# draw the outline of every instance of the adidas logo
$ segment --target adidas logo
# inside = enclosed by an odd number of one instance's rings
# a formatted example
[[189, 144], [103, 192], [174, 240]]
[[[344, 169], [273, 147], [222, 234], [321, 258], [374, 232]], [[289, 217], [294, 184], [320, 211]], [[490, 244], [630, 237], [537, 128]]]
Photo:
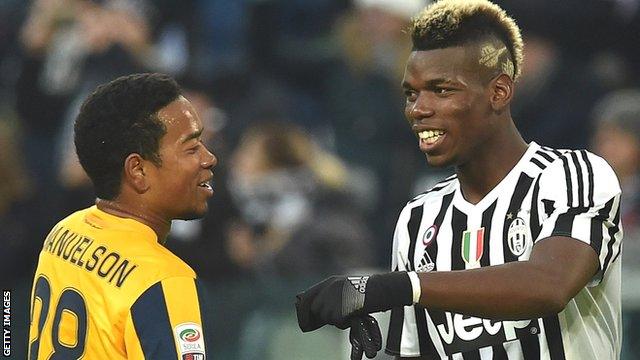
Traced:
[[363, 294], [365, 293], [366, 289], [366, 285], [369, 278], [369, 276], [358, 276], [354, 277], [348, 277], [348, 279], [357, 291]]

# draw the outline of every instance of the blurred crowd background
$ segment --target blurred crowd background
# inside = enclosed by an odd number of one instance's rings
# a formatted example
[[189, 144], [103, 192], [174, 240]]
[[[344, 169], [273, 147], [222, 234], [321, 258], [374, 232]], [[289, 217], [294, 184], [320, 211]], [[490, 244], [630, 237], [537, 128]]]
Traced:
[[[294, 294], [326, 275], [358, 271], [381, 271], [389, 267], [392, 235], [397, 215], [406, 202], [452, 170], [429, 168], [402, 114], [404, 98], [399, 84], [411, 43], [404, 30], [411, 16], [426, 4], [424, 0], [0, 0], [0, 271], [3, 289], [12, 289], [14, 356], [24, 358], [27, 333], [29, 293], [38, 253], [50, 227], [70, 212], [92, 205], [95, 195], [74, 154], [71, 128], [80, 103], [97, 85], [124, 74], [154, 71], [174, 75], [198, 110], [206, 128], [206, 141], [219, 158], [209, 216], [196, 222], [175, 222], [167, 245], [194, 268], [209, 290], [214, 349], [207, 349], [214, 359], [324, 359], [347, 358], [346, 334], [328, 329], [302, 336], [297, 328], [293, 308]], [[506, 0], [497, 2], [516, 18], [525, 38], [525, 63], [512, 108], [513, 116], [526, 140], [558, 148], [586, 148], [606, 158], [615, 169], [623, 187], [624, 261], [623, 287], [625, 360], [640, 358], [640, 0]]]

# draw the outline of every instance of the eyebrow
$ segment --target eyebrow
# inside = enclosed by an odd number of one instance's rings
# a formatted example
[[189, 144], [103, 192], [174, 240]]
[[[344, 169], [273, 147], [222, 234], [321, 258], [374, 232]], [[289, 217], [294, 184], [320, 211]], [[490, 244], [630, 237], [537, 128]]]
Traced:
[[200, 128], [200, 129], [186, 136], [184, 140], [182, 140], [182, 142], [183, 144], [189, 141], [190, 140], [198, 138], [202, 135], [204, 129], [202, 128]]
[[[432, 79], [425, 82], [424, 83], [425, 87], [430, 88], [438, 85], [445, 84], [453, 84], [456, 82], [451, 79], [445, 78], [435, 78], [437, 79]], [[406, 89], [408, 88], [412, 88], [412, 87], [407, 81], [403, 81], [402, 83], [402, 87]]]

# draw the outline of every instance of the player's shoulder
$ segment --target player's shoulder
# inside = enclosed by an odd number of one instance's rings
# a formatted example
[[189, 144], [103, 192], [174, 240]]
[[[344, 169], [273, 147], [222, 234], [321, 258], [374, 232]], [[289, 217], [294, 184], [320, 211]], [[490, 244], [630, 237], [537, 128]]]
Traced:
[[131, 274], [127, 282], [123, 285], [123, 289], [130, 294], [133, 301], [150, 288], [168, 279], [177, 278], [187, 281], [196, 279], [195, 271], [181, 259], [159, 244], [154, 245], [152, 244], [142, 245], [137, 250], [127, 253], [135, 269]]
[[558, 155], [546, 168], [541, 171], [539, 178], [540, 192], [546, 197], [552, 197], [566, 202], [571, 206], [578, 206], [598, 204], [609, 200], [621, 192], [619, 181], [614, 171], [605, 159], [585, 149], [549, 149]]
[[136, 262], [139, 266], [143, 274], [146, 274], [147, 282], [153, 283], [169, 277], [196, 277], [194, 270], [185, 262], [165, 247], [159, 243], [150, 243], [141, 241], [138, 248], [131, 253]]
[[453, 174], [439, 181], [427, 190], [419, 194], [406, 203], [405, 208], [411, 208], [422, 205], [427, 205], [431, 203], [438, 203], [446, 196], [453, 193], [458, 187], [458, 179], [457, 174]]
[[553, 155], [553, 159], [547, 168], [542, 171], [543, 176], [550, 179], [549, 181], [566, 180], [578, 182], [584, 178], [588, 180], [593, 179], [600, 182], [618, 183], [617, 178], [614, 171], [608, 162], [603, 158], [585, 149], [554, 149], [546, 147], [541, 147], [540, 150]]
[[113, 252], [128, 260], [135, 268], [127, 281], [127, 286], [134, 288], [145, 288], [165, 278], [172, 277], [188, 277], [195, 278], [196, 274], [190, 266], [159, 242], [156, 234], [150, 227], [135, 220], [126, 218], [120, 218], [94, 209], [93, 217], [85, 219], [87, 223], [87, 236], [93, 236], [96, 243], [106, 248], [108, 252]]

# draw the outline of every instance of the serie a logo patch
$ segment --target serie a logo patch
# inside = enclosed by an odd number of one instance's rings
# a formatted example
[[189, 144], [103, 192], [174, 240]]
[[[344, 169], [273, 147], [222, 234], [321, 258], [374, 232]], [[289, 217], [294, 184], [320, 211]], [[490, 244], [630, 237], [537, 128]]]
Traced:
[[181, 323], [174, 328], [174, 332], [182, 360], [204, 360], [206, 359], [203, 335], [201, 326], [194, 323]]

